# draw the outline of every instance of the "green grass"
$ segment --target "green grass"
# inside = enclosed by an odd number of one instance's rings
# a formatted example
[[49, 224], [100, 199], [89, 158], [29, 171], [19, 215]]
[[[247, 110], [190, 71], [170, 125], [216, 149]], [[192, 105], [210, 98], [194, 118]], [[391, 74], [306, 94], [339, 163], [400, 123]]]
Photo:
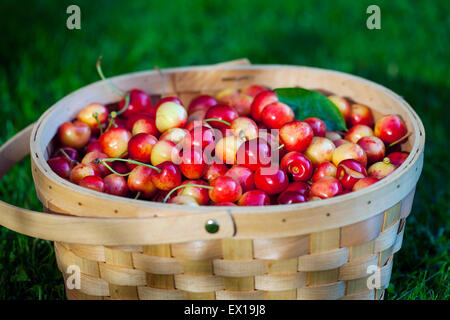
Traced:
[[[395, 257], [391, 283], [385, 299], [449, 299], [449, 189], [449, 157], [447, 136], [450, 120], [448, 115], [450, 79], [448, 75], [449, 59], [450, 2], [446, 1], [311, 1], [223, 1], [196, 0], [182, 1], [29, 1], [25, 4], [12, 0], [2, 0], [0, 11], [5, 14], [0, 21], [2, 39], [0, 46], [0, 144], [38, 118], [53, 103], [80, 87], [97, 80], [94, 63], [101, 53], [104, 57], [103, 65], [107, 76], [158, 67], [214, 63], [246, 56], [254, 63], [300, 64], [338, 70], [362, 76], [382, 84], [403, 96], [415, 109], [424, 122], [426, 134], [425, 166], [417, 188], [413, 212], [408, 221], [402, 250]], [[64, 299], [62, 278], [57, 269], [51, 243], [34, 239], [0, 228], [0, 299]], [[0, 199], [33, 210], [40, 210], [41, 206], [35, 195], [28, 159], [25, 159], [0, 181]], [[65, 28], [67, 6], [74, 3], [80, 5], [82, 14], [81, 30], [71, 31]], [[381, 9], [382, 29], [370, 31], [365, 27], [366, 7], [377, 3]]]

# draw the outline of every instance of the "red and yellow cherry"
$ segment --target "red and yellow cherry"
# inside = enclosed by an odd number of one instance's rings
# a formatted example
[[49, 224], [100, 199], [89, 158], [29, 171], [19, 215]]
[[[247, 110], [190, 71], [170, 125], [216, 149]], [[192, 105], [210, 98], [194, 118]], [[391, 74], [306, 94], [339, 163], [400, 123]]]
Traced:
[[157, 138], [149, 134], [145, 133], [139, 133], [131, 138], [128, 143], [128, 154], [129, 158], [141, 162], [146, 163], [150, 163], [151, 153], [154, 145], [158, 142]]
[[100, 192], [104, 192], [105, 188], [105, 184], [102, 178], [101, 178], [97, 176], [93, 175], [91, 176], [87, 176], [82, 179], [79, 183], [80, 186], [83, 187]]
[[295, 115], [292, 109], [287, 105], [283, 103], [279, 102], [273, 102], [266, 106], [263, 110], [261, 114], [261, 120], [268, 128], [273, 129], [280, 129], [286, 124], [295, 120]]
[[[183, 106], [183, 104], [181, 100], [177, 97], [171, 96], [166, 96], [168, 97], [161, 98], [157, 103], [155, 106], [155, 111], [157, 111], [157, 110], [163, 103], [168, 102], [173, 102], [182, 106]], [[155, 113], [154, 118], [156, 115]]]
[[351, 127], [349, 131], [347, 133], [345, 137], [345, 139], [353, 143], [357, 143], [360, 138], [369, 136], [373, 136], [374, 134], [373, 130], [368, 126], [366, 125], [356, 125], [352, 127]]
[[259, 167], [255, 172], [254, 177], [256, 189], [257, 188], [264, 191], [269, 195], [274, 195], [280, 193], [286, 189], [289, 184], [289, 180], [285, 172], [280, 169], [274, 168], [269, 168]]
[[152, 176], [154, 169], [144, 166], [138, 165], [131, 171], [129, 175], [127, 181], [127, 185], [130, 192], [136, 193], [140, 193], [139, 198], [149, 199], [155, 195], [158, 190], [152, 181]]
[[79, 121], [72, 122], [66, 122], [62, 124], [59, 128], [58, 133], [59, 140], [63, 146], [71, 147], [79, 150], [85, 146], [88, 142], [91, 136], [91, 130], [89, 126], [83, 122]]
[[54, 152], [54, 157], [65, 156], [63, 157], [68, 157], [68, 159], [75, 161], [79, 161], [80, 159], [80, 157], [78, 152], [76, 149], [69, 147], [62, 147], [58, 149], [57, 149], [55, 153]]
[[309, 124], [303, 121], [292, 121], [282, 126], [279, 133], [281, 142], [288, 151], [297, 151], [302, 152], [306, 150], [310, 145], [314, 137], [314, 133], [313, 130]]
[[333, 142], [336, 148], [342, 145], [342, 144], [351, 143], [350, 141], [343, 139], [336, 139], [338, 140], [334, 140]]
[[351, 113], [351, 106], [349, 102], [346, 98], [334, 95], [332, 95], [327, 98], [329, 99], [337, 106], [343, 117], [346, 122], [350, 117]]
[[315, 136], [321, 137], [325, 137], [326, 135], [327, 130], [325, 122], [320, 119], [316, 117], [311, 117], [304, 120], [303, 121], [310, 125], [311, 129], [312, 128], [314, 135]]
[[145, 133], [150, 134], [156, 137], [157, 137], [161, 134], [160, 133], [157, 128], [155, 120], [153, 118], [150, 118], [146, 119], [140, 119], [135, 122], [132, 128], [132, 135], [136, 135], [140, 133]]
[[379, 181], [379, 180], [373, 177], [364, 177], [356, 182], [354, 185], [352, 189], [352, 191], [356, 191], [362, 189], [371, 185]]
[[172, 141], [164, 140], [159, 140], [154, 146], [153, 144], [153, 148], [151, 152], [150, 160], [152, 165], [156, 166], [166, 161], [172, 161], [178, 158], [179, 150], [176, 145]]
[[188, 108], [188, 113], [191, 114], [195, 112], [201, 111], [205, 111], [205, 112], [211, 107], [217, 104], [217, 100], [211, 96], [209, 95], [200, 95], [191, 100], [191, 101]]
[[99, 139], [100, 145], [103, 153], [104, 153], [110, 157], [114, 158], [123, 155], [127, 152], [128, 144], [129, 140], [131, 139], [132, 135], [129, 131], [123, 128], [112, 128], [104, 133]]
[[242, 189], [240, 184], [236, 180], [231, 177], [227, 176], [220, 176], [211, 182], [212, 189], [209, 190], [209, 196], [212, 201], [216, 203], [230, 202], [234, 202], [238, 201], [242, 194]]
[[200, 204], [196, 201], [196, 199], [190, 196], [184, 195], [178, 195], [168, 200], [168, 203], [176, 204], [180, 205], [197, 206]]
[[208, 121], [208, 124], [215, 128], [222, 130], [229, 129], [232, 121], [240, 116], [238, 115], [236, 110], [230, 106], [221, 104], [217, 104], [217, 105], [210, 107], [207, 112], [205, 116], [206, 119], [217, 119], [222, 121]]
[[186, 178], [191, 179], [200, 179], [205, 173], [208, 168], [208, 166], [205, 161], [203, 157], [203, 151], [196, 149], [186, 149], [181, 153], [180, 158], [181, 162], [179, 163], [179, 167], [182, 173]]
[[213, 129], [207, 126], [203, 125], [201, 126], [197, 126], [191, 129], [184, 139], [183, 144], [184, 148], [189, 149], [191, 148], [200, 150], [204, 150], [206, 147], [215, 143], [215, 133]]
[[310, 179], [313, 173], [313, 165], [311, 161], [305, 156], [301, 153], [296, 151], [292, 151], [283, 156], [280, 165], [282, 170], [286, 172], [287, 174], [291, 176], [294, 181], [306, 181]]
[[341, 182], [337, 179], [333, 177], [326, 176], [315, 182], [311, 186], [310, 196], [314, 197], [318, 197], [324, 199], [331, 198], [338, 195], [342, 193], [343, 189]]
[[[144, 112], [140, 112], [138, 113], [134, 113], [127, 118], [125, 122], [126, 126], [126, 129], [130, 131], [133, 131], [134, 124], [138, 121], [144, 119], [149, 119], [154, 121], [154, 116], [153, 116], [148, 113]], [[156, 129], [156, 124], [155, 127]]]
[[251, 105], [253, 101], [254, 98], [248, 95], [241, 93], [240, 94], [232, 98], [230, 102], [230, 106], [234, 108], [240, 116], [246, 116], [250, 115], [251, 111]]
[[262, 121], [261, 115], [263, 110], [267, 105], [278, 101], [278, 97], [277, 96], [274, 92], [270, 91], [264, 91], [255, 96], [255, 97], [252, 103], [251, 108], [251, 115], [254, 120], [258, 122]]
[[243, 89], [241, 93], [245, 94], [254, 98], [260, 93], [263, 92], [268, 91], [269, 89], [263, 86], [259, 85], [251, 85]]
[[338, 132], [332, 131], [327, 131], [325, 135], [325, 137], [332, 141], [338, 140], [343, 138], [342, 137]]
[[80, 163], [73, 168], [70, 173], [70, 178], [69, 176], [70, 181], [76, 184], [78, 184], [84, 177], [89, 176], [95, 175], [99, 175], [99, 174], [96, 170], [92, 164], [88, 164]]
[[166, 161], [161, 163], [156, 166], [159, 170], [153, 170], [152, 172], [151, 179], [156, 188], [160, 190], [170, 190], [180, 185], [182, 181], [181, 173], [179, 167], [170, 161]]
[[333, 154], [335, 150], [335, 146], [333, 142], [327, 138], [319, 137], [314, 137], [305, 152], [305, 154], [312, 162], [315, 165], [319, 163], [331, 161]]
[[156, 112], [156, 116], [155, 121], [158, 131], [162, 133], [169, 129], [174, 128], [181, 128], [185, 126], [187, 122], [187, 113], [184, 107], [177, 103], [169, 101], [164, 103], [160, 105]]
[[221, 90], [215, 95], [215, 99], [221, 104], [230, 105], [233, 98], [239, 95], [239, 90], [238, 90], [234, 88], [226, 88], [222, 90]]
[[366, 167], [367, 163], [367, 156], [363, 149], [357, 144], [353, 143], [349, 143], [347, 144], [343, 144], [338, 147], [333, 151], [332, 156], [332, 162], [337, 166], [342, 161], [348, 159], [352, 159], [356, 160]]
[[344, 188], [351, 190], [356, 182], [365, 177], [367, 177], [367, 172], [365, 168], [362, 164], [357, 161], [353, 159], [347, 159], [342, 161], [341, 161], [337, 167], [336, 177], [341, 183]]
[[96, 139], [88, 143], [86, 147], [85, 152], [88, 153], [95, 151], [102, 152], [101, 146], [99, 141], [100, 140]]
[[63, 156], [59, 156], [49, 159], [47, 162], [50, 167], [56, 174], [65, 179], [67, 179], [70, 177], [71, 171], [74, 166], [73, 162]]
[[284, 191], [278, 196], [277, 201], [278, 204], [292, 204], [305, 202], [309, 199], [302, 194], [298, 192], [292, 191], [286, 191], [288, 190]]
[[92, 131], [99, 129], [98, 122], [101, 125], [105, 124], [108, 120], [109, 111], [103, 104], [97, 103], [91, 103], [84, 107], [79, 113], [77, 117], [78, 120], [86, 124], [90, 127]]
[[171, 128], [163, 133], [160, 137], [159, 139], [162, 140], [166, 140], [171, 141], [175, 144], [177, 145], [183, 142], [188, 132], [186, 129], [180, 128]]
[[358, 125], [365, 125], [371, 127], [373, 127], [374, 121], [372, 113], [369, 107], [359, 104], [353, 104], [351, 107], [351, 113], [348, 122], [351, 127]]
[[238, 151], [240, 147], [245, 141], [240, 137], [235, 136], [231, 136], [227, 136], [221, 139], [216, 143], [215, 148], [215, 156], [222, 162], [226, 164], [232, 165], [236, 163], [236, 156]]
[[390, 162], [389, 158], [385, 157], [383, 161], [377, 162], [371, 165], [368, 169], [368, 173], [370, 177], [373, 177], [380, 180], [386, 177], [395, 171], [396, 167], [396, 166], [391, 163]]
[[407, 128], [404, 122], [399, 115], [386, 115], [377, 120], [375, 127], [375, 135], [387, 144], [391, 144], [395, 142], [399, 141], [407, 135]]
[[189, 196], [195, 199], [198, 204], [201, 205], [205, 205], [209, 204], [210, 200], [209, 198], [208, 189], [196, 186], [194, 185], [200, 185], [209, 186], [207, 185], [209, 184], [202, 180], [186, 180], [179, 186], [190, 185], [183, 188], [180, 188], [177, 193], [178, 196]]
[[244, 193], [250, 190], [255, 189], [254, 176], [253, 172], [251, 170], [244, 166], [240, 165], [236, 165], [231, 168], [225, 173], [225, 176], [229, 176], [233, 178], [240, 183], [240, 184]]
[[239, 207], [240, 206], [266, 206], [271, 204], [271, 202], [269, 196], [264, 191], [260, 190], [249, 190], [242, 195], [238, 202]]
[[289, 184], [285, 191], [293, 191], [301, 194], [307, 199], [309, 196], [311, 187], [310, 186], [308, 183], [300, 181], [296, 181]]
[[229, 169], [230, 168], [226, 165], [221, 163], [214, 163], [209, 165], [203, 177], [205, 179], [210, 183], [217, 178], [221, 176], [224, 176]]
[[231, 124], [230, 128], [234, 136], [244, 137], [246, 140], [250, 140], [258, 137], [258, 127], [256, 123], [251, 119], [247, 117], [238, 117], [231, 122]]
[[97, 173], [100, 177], [103, 177], [109, 174], [110, 174], [110, 170], [102, 163], [96, 163], [95, 159], [105, 159], [109, 157], [105, 154], [101, 152], [95, 151], [88, 153], [83, 157], [82, 162], [84, 164], [88, 164], [92, 165]]
[[382, 140], [374, 136], [367, 136], [360, 138], [357, 142], [357, 144], [363, 149], [367, 156], [367, 163], [370, 164], [380, 161], [384, 158], [385, 154], [385, 145]]
[[267, 141], [261, 138], [256, 138], [243, 142], [237, 151], [236, 158], [236, 162], [238, 165], [242, 165], [254, 171], [263, 166], [269, 166], [271, 163], [271, 148], [267, 142]]
[[337, 168], [336, 167], [333, 163], [329, 162], [323, 162], [318, 164], [316, 169], [313, 175], [311, 181], [315, 182], [326, 176], [335, 177], [336, 177]]
[[128, 195], [128, 191], [127, 182], [125, 178], [121, 176], [115, 174], [111, 174], [107, 176], [106, 176], [103, 180], [105, 184], [105, 188], [104, 192], [112, 195], [121, 196], [126, 196]]
[[397, 167], [401, 166], [405, 160], [406, 160], [409, 155], [408, 153], [404, 152], [394, 152], [387, 155], [387, 156], [392, 164], [396, 166]]
[[[154, 108], [151, 101], [150, 96], [143, 91], [138, 89], [132, 89], [129, 93], [129, 103], [127, 109], [122, 113], [126, 117], [130, 117], [133, 113], [145, 112], [152, 113]], [[123, 110], [126, 104], [126, 100], [124, 97], [119, 103], [119, 110]]]

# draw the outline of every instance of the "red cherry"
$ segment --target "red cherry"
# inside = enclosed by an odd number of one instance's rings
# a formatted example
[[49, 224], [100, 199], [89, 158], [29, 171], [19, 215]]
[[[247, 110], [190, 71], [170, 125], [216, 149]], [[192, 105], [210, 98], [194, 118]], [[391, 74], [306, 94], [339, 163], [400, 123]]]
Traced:
[[265, 107], [262, 112], [261, 115], [262, 122], [270, 129], [280, 129], [284, 125], [294, 120], [295, 116], [293, 110], [287, 105], [280, 102], [273, 102]]
[[86, 145], [86, 151], [84, 152], [89, 153], [95, 151], [102, 152], [101, 148], [100, 143], [97, 139], [94, 140], [88, 143], [87, 147]]
[[76, 149], [69, 147], [63, 147], [58, 149], [57, 149], [55, 153], [54, 152], [54, 157], [63, 156], [65, 157], [66, 155], [72, 160], [76, 161], [80, 161], [80, 157], [78, 152]]
[[48, 160], [47, 162], [50, 167], [56, 174], [65, 179], [69, 179], [71, 171], [73, 167], [73, 166], [72, 162], [67, 159], [66, 157], [62, 156], [58, 157], [55, 157]]
[[221, 176], [212, 181], [211, 185], [213, 188], [209, 190], [209, 195], [212, 201], [216, 203], [229, 202], [235, 202], [241, 197], [242, 193], [242, 189], [239, 182], [228, 176]]
[[313, 131], [314, 135], [315, 136], [324, 137], [326, 136], [326, 132], [327, 130], [325, 122], [320, 119], [316, 117], [311, 117], [304, 120], [303, 121], [309, 124]]
[[311, 161], [305, 156], [301, 152], [293, 151], [288, 153], [282, 158], [281, 163], [281, 169], [290, 175], [291, 175], [294, 181], [306, 181], [310, 179], [313, 173], [313, 165]]
[[264, 108], [269, 104], [278, 101], [278, 97], [277, 96], [274, 92], [270, 91], [264, 91], [255, 96], [255, 98], [252, 103], [251, 108], [251, 115], [254, 120], [258, 122], [262, 122], [261, 115], [261, 114]]
[[86, 188], [100, 192], [104, 192], [105, 186], [103, 179], [97, 176], [85, 176], [79, 183], [79, 185]]
[[251, 170], [244, 166], [240, 165], [235, 165], [226, 172], [225, 176], [229, 176], [233, 178], [240, 183], [244, 193], [245, 192], [251, 190], [255, 188], [254, 177], [253, 173]]
[[133, 129], [134, 125], [138, 120], [145, 119], [150, 119], [154, 121], [154, 116], [151, 115], [151, 114], [144, 112], [140, 112], [138, 113], [134, 113], [130, 115], [127, 119], [125, 123], [126, 125], [126, 129], [130, 131], [130, 133]]
[[152, 176], [154, 169], [145, 166], [139, 165], [133, 169], [128, 177], [127, 184], [130, 191], [135, 193], [140, 192], [140, 197], [148, 199], [154, 196], [158, 191], [152, 181]]
[[263, 86], [259, 85], [250, 85], [242, 90], [242, 93], [246, 95], [250, 96], [254, 98], [259, 94], [262, 92], [268, 91], [269, 89]]
[[[180, 188], [177, 193], [178, 196], [189, 196], [195, 199], [199, 205], [205, 205], [209, 204], [210, 200], [209, 198], [208, 189], [200, 187], [194, 186], [187, 186], [184, 188]], [[207, 185], [209, 184], [202, 180], [185, 180], [180, 186], [192, 184], [196, 185], [200, 185], [209, 186]]]
[[83, 164], [87, 164], [91, 165], [100, 176], [103, 177], [111, 173], [109, 170], [104, 164], [100, 163], [95, 163], [96, 158], [97, 159], [105, 159], [109, 157], [105, 154], [101, 152], [96, 151], [92, 151], [94, 152], [88, 153], [83, 157], [82, 162]]
[[367, 172], [364, 166], [359, 162], [353, 159], [347, 159], [342, 161], [341, 161], [337, 167], [336, 178], [341, 182], [342, 186], [346, 189], [352, 189], [355, 183], [359, 180], [367, 176]]
[[[151, 114], [155, 112], [155, 108], [153, 106], [149, 95], [143, 91], [138, 89], [132, 89], [129, 93], [130, 97], [129, 98], [129, 104], [127, 108], [123, 113], [124, 117], [128, 117], [135, 113], [146, 112]], [[124, 97], [119, 103], [119, 110], [122, 110], [125, 106], [126, 100]]]
[[366, 106], [358, 104], [353, 104], [351, 107], [351, 111], [350, 116], [348, 120], [350, 127], [352, 127], [358, 125], [365, 125], [371, 127], [373, 127], [374, 122], [372, 113], [370, 109]]
[[188, 149], [192, 148], [196, 149], [203, 150], [209, 145], [214, 144], [215, 140], [215, 133], [213, 129], [206, 126], [198, 126], [191, 129], [184, 139], [184, 148]]
[[232, 121], [239, 117], [239, 116], [235, 109], [231, 107], [226, 105], [219, 104], [209, 108], [205, 116], [206, 119], [218, 119], [230, 123], [230, 126], [222, 122], [216, 121], [209, 121], [208, 123], [213, 127], [221, 130], [224, 129], [229, 129]]
[[70, 173], [70, 178], [69, 176], [70, 181], [76, 184], [78, 184], [84, 177], [94, 175], [99, 175], [98, 171], [96, 170], [92, 164], [88, 164], [80, 163], [73, 168]]
[[161, 171], [153, 170], [152, 172], [151, 179], [153, 183], [158, 189], [163, 190], [170, 190], [176, 187], [181, 184], [182, 178], [180, 170], [178, 166], [169, 161], [166, 161], [161, 163], [156, 166]]
[[154, 145], [158, 142], [157, 138], [149, 134], [145, 133], [139, 133], [131, 138], [128, 143], [128, 154], [129, 158], [141, 162], [146, 163], [150, 163], [151, 152]]
[[104, 178], [105, 188], [105, 192], [112, 195], [121, 196], [126, 196], [128, 195], [128, 191], [127, 182], [124, 178], [124, 177], [114, 174], [110, 174]]
[[407, 132], [407, 128], [403, 120], [399, 116], [395, 115], [385, 115], [376, 122], [374, 131], [376, 136], [380, 138], [384, 142], [387, 144], [391, 144], [398, 141], [402, 138], [406, 136]]
[[217, 178], [221, 176], [224, 176], [228, 170], [229, 169], [227, 165], [218, 163], [214, 163], [210, 165], [209, 165], [203, 177], [205, 179], [210, 183]]
[[387, 156], [392, 164], [398, 167], [406, 160], [409, 155], [408, 153], [402, 152], [394, 152], [387, 155]]
[[323, 178], [317, 181], [312, 184], [310, 193], [312, 197], [318, 197], [324, 199], [333, 197], [338, 195], [342, 193], [343, 189], [342, 185], [338, 179], [331, 177], [323, 177]]
[[301, 181], [295, 181], [297, 182], [290, 183], [286, 189], [285, 192], [289, 191], [293, 191], [299, 193], [305, 197], [306, 199], [309, 197], [310, 191], [311, 188], [309, 184]]
[[91, 130], [89, 126], [83, 122], [77, 120], [73, 122], [66, 122], [61, 125], [58, 130], [58, 134], [59, 140], [63, 146], [68, 146], [76, 149], [80, 149], [84, 147], [88, 142], [91, 136]]
[[290, 204], [306, 202], [308, 200], [305, 196], [298, 192], [292, 191], [284, 191], [278, 196], [277, 200], [278, 204]]
[[251, 190], [246, 192], [245, 192], [239, 200], [238, 203], [239, 206], [266, 206], [271, 204], [270, 198], [269, 197], [264, 191], [258, 190]]
[[191, 114], [197, 111], [202, 110], [207, 110], [211, 107], [217, 105], [217, 101], [212, 96], [208, 95], [200, 95], [193, 99], [190, 103], [188, 109], [188, 113]]
[[193, 149], [188, 149], [181, 153], [181, 162], [179, 165], [179, 167], [184, 176], [189, 179], [198, 179], [202, 177], [205, 173], [208, 168], [208, 166], [205, 161], [203, 157], [203, 152], [200, 150], [191, 148]]
[[271, 164], [271, 149], [268, 143], [264, 139], [256, 138], [243, 142], [236, 153], [237, 164], [242, 165], [248, 168], [253, 171], [257, 170], [260, 166], [267, 166]]
[[99, 140], [102, 151], [110, 157], [114, 158], [120, 156], [126, 152], [128, 147], [128, 143], [132, 136], [130, 132], [123, 128], [112, 128], [106, 132], [101, 136]]
[[[267, 194], [272, 195], [280, 193], [286, 189], [289, 185], [289, 181], [287, 176], [284, 171], [274, 168], [259, 168], [255, 171], [254, 178], [256, 187], [266, 192]], [[265, 170], [270, 171], [275, 171], [268, 173], [264, 172]]]
[[333, 163], [329, 162], [323, 162], [319, 164], [318, 164], [316, 169], [313, 175], [311, 181], [315, 182], [319, 180], [325, 176], [336, 177], [336, 173], [337, 169], [335, 165]]
[[306, 150], [311, 143], [314, 136], [313, 130], [309, 124], [305, 122], [301, 121], [293, 121], [282, 126], [280, 132], [280, 139], [283, 144], [288, 151], [298, 151], [302, 152]]
[[357, 181], [354, 185], [352, 189], [352, 191], [356, 191], [362, 189], [371, 185], [379, 181], [379, 180], [373, 177], [366, 177]]
[[357, 142], [357, 144], [363, 149], [367, 156], [367, 163], [370, 164], [380, 161], [384, 158], [385, 154], [385, 146], [382, 140], [374, 136], [367, 136], [360, 138]]

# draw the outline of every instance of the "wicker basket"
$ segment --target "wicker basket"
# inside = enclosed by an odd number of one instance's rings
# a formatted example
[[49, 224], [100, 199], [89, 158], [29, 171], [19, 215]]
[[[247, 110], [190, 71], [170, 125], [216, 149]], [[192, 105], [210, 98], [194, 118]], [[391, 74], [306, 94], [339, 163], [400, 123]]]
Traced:
[[[402, 147], [411, 153], [404, 164], [391, 175], [371, 187], [331, 199], [294, 205], [258, 207], [192, 207], [135, 200], [102, 194], [82, 188], [60, 178], [45, 163], [52, 148], [51, 142], [60, 124], [74, 117], [83, 106], [93, 101], [114, 102], [118, 97], [101, 82], [87, 86], [65, 97], [48, 110], [35, 125], [27, 128], [0, 148], [0, 176], [31, 151], [32, 172], [38, 196], [46, 213], [33, 212], [0, 202], [0, 224], [10, 229], [35, 237], [54, 241], [58, 266], [66, 279], [68, 266], [75, 265], [81, 269], [81, 289], [66, 289], [68, 299], [381, 299], [390, 279], [394, 255], [401, 247], [406, 219], [411, 210], [415, 187], [423, 167], [424, 129], [419, 117], [403, 99], [388, 89], [369, 81], [343, 73], [306, 67], [271, 65], [250, 65], [246, 59], [220, 65], [166, 69], [163, 77], [155, 71], [142, 72], [111, 78], [114, 84], [125, 90], [137, 87], [157, 96], [165, 86], [166, 95], [177, 94], [185, 103], [199, 93], [213, 93], [225, 87], [241, 88], [253, 83], [274, 87], [300, 86], [312, 89], [325, 89], [371, 107], [376, 118], [387, 113], [401, 114], [413, 134]], [[368, 269], [372, 264], [379, 267], [381, 283], [377, 289], [367, 289]], [[211, 220], [220, 225], [216, 233], [209, 233], [204, 225]]]

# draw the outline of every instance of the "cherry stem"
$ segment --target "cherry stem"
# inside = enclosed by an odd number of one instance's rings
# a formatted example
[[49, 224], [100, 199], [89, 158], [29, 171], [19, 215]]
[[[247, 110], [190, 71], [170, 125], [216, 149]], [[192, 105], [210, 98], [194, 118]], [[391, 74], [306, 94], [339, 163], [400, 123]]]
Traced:
[[130, 93], [127, 93], [125, 96], [125, 104], [123, 108], [115, 114], [117, 115], [115, 116], [119, 116], [120, 115], [127, 110], [130, 102]]
[[150, 168], [153, 169], [159, 173], [162, 171], [161, 169], [151, 165], [134, 160], [130, 159], [114, 158], [107, 158], [103, 159], [99, 158], [94, 161], [96, 162], [105, 164], [105, 166], [107, 165], [106, 162], [122, 161], [125, 162], [133, 164], [145, 166]]
[[207, 122], [215, 121], [223, 123], [229, 126], [231, 126], [231, 123], [228, 122], [224, 120], [215, 118], [209, 118], [211, 119], [206, 119], [202, 121]]
[[199, 187], [209, 189], [213, 189], [213, 187], [212, 186], [208, 186], [197, 184], [185, 184], [176, 187], [169, 191], [169, 192], [163, 200], [163, 203], [166, 203], [169, 198], [173, 192], [179, 189], [187, 187]]
[[281, 145], [276, 149], [278, 150], [282, 149], [285, 145], [283, 144]]
[[390, 144], [389, 143], [389, 147], [391, 147], [401, 142], [407, 138], [412, 134], [412, 132], [408, 132], [407, 134], [402, 137], [398, 140]]
[[121, 90], [116, 87], [104, 76], [101, 66], [102, 56], [100, 56], [98, 60], [96, 65], [97, 71], [101, 79], [115, 92], [122, 97], [125, 97], [125, 93]]
[[136, 200], [140, 197], [141, 193], [140, 191], [138, 192], [137, 193], [134, 199]]
[[75, 160], [70, 158], [67, 153], [62, 149], [64, 148], [60, 148], [59, 150], [63, 155], [66, 158], [71, 162], [73, 162], [77, 164], [79, 163], [79, 162]]
[[161, 97], [164, 97], [165, 93], [165, 87], [166, 85], [165, 76], [164, 74], [158, 66], [154, 66], [154, 69], [158, 72], [162, 79], [162, 86], [161, 93]]
[[115, 119], [117, 115], [117, 113], [113, 111], [112, 113], [111, 111], [109, 123], [105, 131], [106, 132], [110, 129], [112, 125], [116, 125], [115, 124], [114, 118]]
[[117, 175], [124, 177], [128, 176], [132, 173], [131, 172], [124, 174], [122, 174], [116, 171], [105, 162], [102, 164], [112, 172]]
[[100, 135], [104, 134], [103, 133], [103, 129], [102, 126], [98, 117], [98, 113], [96, 111], [94, 114], [93, 112], [93, 117], [94, 117], [96, 121], [100, 131]]

